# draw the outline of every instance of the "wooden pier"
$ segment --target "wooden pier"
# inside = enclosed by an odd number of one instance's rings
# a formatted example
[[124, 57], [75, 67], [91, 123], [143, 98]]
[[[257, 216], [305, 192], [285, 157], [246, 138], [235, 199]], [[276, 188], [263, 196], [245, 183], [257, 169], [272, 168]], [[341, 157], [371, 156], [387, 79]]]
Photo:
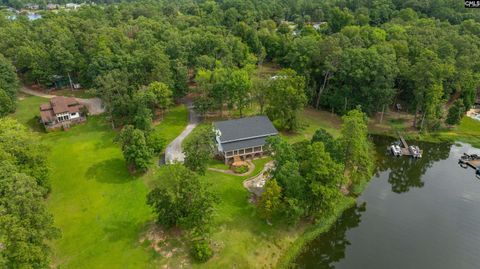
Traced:
[[476, 160], [470, 160], [466, 162], [466, 164], [476, 170], [479, 169], [480, 169], [480, 159]]
[[459, 160], [459, 164], [464, 168], [470, 167], [474, 169], [477, 176], [480, 176], [480, 156], [473, 154], [474, 155], [469, 155], [465, 153], [464, 153], [462, 157]]
[[422, 155], [423, 153], [424, 152], [417, 147], [418, 151], [419, 152], [414, 152], [411, 147], [410, 147], [406, 141], [403, 136], [398, 133], [397, 133], [400, 139], [402, 156], [403, 155], [406, 156], [411, 156], [415, 158], [420, 158]]

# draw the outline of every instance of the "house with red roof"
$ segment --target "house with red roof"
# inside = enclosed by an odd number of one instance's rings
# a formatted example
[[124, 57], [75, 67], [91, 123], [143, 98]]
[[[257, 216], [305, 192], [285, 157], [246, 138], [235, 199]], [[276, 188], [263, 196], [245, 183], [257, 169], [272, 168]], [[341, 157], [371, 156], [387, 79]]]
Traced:
[[68, 129], [73, 124], [77, 124], [86, 121], [84, 106], [79, 103], [75, 98], [71, 97], [67, 97], [57, 96], [49, 100], [49, 103], [45, 103], [40, 106], [40, 120], [42, 124], [43, 124], [47, 131], [58, 129]]

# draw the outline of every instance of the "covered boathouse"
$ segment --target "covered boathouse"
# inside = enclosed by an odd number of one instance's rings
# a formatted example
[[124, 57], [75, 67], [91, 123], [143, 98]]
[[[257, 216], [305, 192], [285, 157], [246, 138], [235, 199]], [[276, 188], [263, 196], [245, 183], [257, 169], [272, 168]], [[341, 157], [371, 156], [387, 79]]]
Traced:
[[214, 122], [213, 125], [214, 131], [216, 135], [216, 140], [218, 153], [224, 160], [227, 165], [234, 161], [234, 158], [238, 158], [242, 160], [258, 158], [262, 157], [264, 153], [264, 146], [268, 137], [278, 135], [278, 132], [275, 128], [270, 120], [265, 116], [255, 116], [238, 119]]

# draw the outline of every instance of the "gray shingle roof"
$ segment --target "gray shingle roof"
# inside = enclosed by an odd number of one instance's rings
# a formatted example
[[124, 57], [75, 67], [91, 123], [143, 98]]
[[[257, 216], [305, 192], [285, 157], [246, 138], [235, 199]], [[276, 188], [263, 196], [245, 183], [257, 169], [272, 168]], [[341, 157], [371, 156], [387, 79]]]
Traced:
[[261, 138], [256, 138], [252, 139], [242, 140], [234, 142], [226, 143], [222, 143], [222, 147], [224, 152], [241, 149], [255, 147], [265, 145], [267, 137], [259, 137]]
[[226, 143], [239, 141], [244, 140], [252, 140], [256, 138], [264, 137], [278, 134], [278, 132], [275, 128], [270, 120], [265, 116], [256, 116], [252, 117], [248, 117], [239, 119], [223, 121], [213, 122], [216, 129], [220, 130], [221, 134], [220, 139], [222, 146]]

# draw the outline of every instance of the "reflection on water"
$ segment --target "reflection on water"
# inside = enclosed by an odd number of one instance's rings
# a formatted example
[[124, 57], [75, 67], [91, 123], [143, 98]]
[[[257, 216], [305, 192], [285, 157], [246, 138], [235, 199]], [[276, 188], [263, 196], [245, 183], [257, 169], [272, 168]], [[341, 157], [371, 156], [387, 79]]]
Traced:
[[480, 181], [475, 178], [473, 169], [462, 169], [456, 162], [463, 153], [480, 153], [480, 149], [476, 149], [464, 144], [458, 146], [449, 144], [415, 143], [424, 151], [423, 158], [416, 160], [405, 157], [395, 158], [386, 153], [387, 146], [395, 139], [380, 137], [374, 137], [378, 158], [378, 163], [375, 176], [358, 201], [358, 205], [346, 211], [329, 232], [322, 235], [310, 243], [304, 252], [296, 259], [296, 268], [326, 268], [330, 269], [355, 268], [383, 269], [388, 268], [428, 268], [445, 269], [449, 268], [476, 269], [480, 267]]
[[[437, 161], [447, 159], [450, 152], [450, 144], [446, 143], [437, 143], [415, 142], [423, 151], [423, 158], [415, 159], [404, 156], [400, 157], [393, 157], [388, 153], [386, 149], [394, 140], [393, 138], [380, 136], [374, 136], [373, 140], [376, 146], [377, 154], [377, 160], [376, 175], [378, 176], [380, 171], [381, 172], [389, 170], [388, 181], [391, 185], [392, 191], [398, 193], [408, 192], [412, 188], [421, 188], [424, 184], [422, 177], [429, 168]], [[411, 143], [411, 141], [406, 142]]]
[[[314, 244], [311, 244], [311, 249], [302, 255], [302, 260], [314, 260], [316, 265], [314, 266], [321, 266], [317, 268], [324, 268], [333, 269], [334, 267], [332, 264], [339, 261], [345, 257], [345, 249], [350, 243], [346, 237], [346, 231], [359, 225], [361, 220], [361, 213], [365, 211], [365, 203], [355, 206], [345, 211], [344, 215], [332, 227], [331, 232], [323, 236], [321, 240], [316, 240]], [[309, 268], [304, 266], [300, 265], [299, 268]], [[328, 253], [323, 252], [328, 248]], [[321, 253], [321, 255], [317, 254]]]

